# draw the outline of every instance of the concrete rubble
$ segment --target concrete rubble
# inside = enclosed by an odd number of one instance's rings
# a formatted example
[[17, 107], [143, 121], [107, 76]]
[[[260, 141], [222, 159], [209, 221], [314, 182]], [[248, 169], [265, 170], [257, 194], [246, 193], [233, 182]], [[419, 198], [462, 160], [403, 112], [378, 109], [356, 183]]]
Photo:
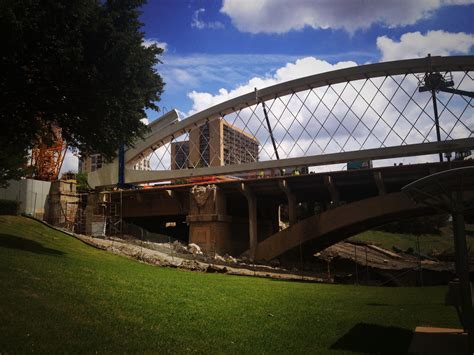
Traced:
[[440, 271], [445, 270], [453, 270], [454, 266], [452, 262], [435, 261], [431, 258], [420, 257], [401, 252], [397, 253], [379, 247], [374, 245], [357, 242], [346, 241], [334, 245], [317, 254], [319, 258], [331, 262], [337, 259], [342, 260], [349, 260], [364, 266], [368, 264], [372, 267], [380, 269], [400, 270], [407, 269], [415, 269], [421, 267], [428, 270]]
[[222, 273], [233, 275], [252, 276], [288, 280], [318, 282], [334, 282], [337, 276], [338, 282], [341, 282], [341, 276], [329, 271], [329, 263], [333, 267], [335, 263], [347, 261], [353, 264], [348, 264], [352, 271], [354, 263], [381, 271], [414, 270], [424, 269], [444, 273], [452, 271], [452, 262], [435, 261], [404, 253], [397, 253], [365, 243], [347, 241], [336, 244], [315, 255], [315, 260], [327, 264], [327, 270], [315, 269], [309, 265], [299, 265], [284, 263], [285, 267], [281, 265], [279, 259], [274, 259], [265, 264], [254, 263], [245, 256], [236, 258], [228, 254], [220, 255], [216, 253], [205, 254], [197, 244], [193, 243], [187, 245], [177, 240], [173, 242], [153, 242], [149, 240], [138, 240], [129, 236], [117, 237], [95, 237], [72, 233], [64, 229], [54, 227], [43, 221], [41, 222], [52, 228], [60, 230], [94, 247], [141, 261], [149, 264], [183, 269], [192, 271]]
[[[85, 243], [94, 247], [138, 260], [150, 264], [194, 271], [217, 273], [225, 273], [231, 275], [252, 276], [288, 280], [316, 282], [324, 282], [322, 278], [304, 275], [298, 275], [290, 272], [284, 269], [263, 265], [252, 264], [235, 258], [229, 255], [221, 256], [217, 254], [213, 256], [205, 256], [197, 245], [190, 245], [186, 247], [183, 243], [176, 241], [172, 243], [154, 243], [148, 242], [141, 245], [134, 244], [118, 238], [112, 238], [106, 239], [68, 233], [79, 239]], [[152, 244], [160, 244], [158, 247], [163, 250], [168, 250], [167, 252], [151, 249]], [[161, 244], [168, 244], [166, 247]]]
[[191, 242], [188, 246], [187, 250], [194, 255], [203, 255], [203, 252], [202, 252], [200, 247], [196, 244], [192, 243]]

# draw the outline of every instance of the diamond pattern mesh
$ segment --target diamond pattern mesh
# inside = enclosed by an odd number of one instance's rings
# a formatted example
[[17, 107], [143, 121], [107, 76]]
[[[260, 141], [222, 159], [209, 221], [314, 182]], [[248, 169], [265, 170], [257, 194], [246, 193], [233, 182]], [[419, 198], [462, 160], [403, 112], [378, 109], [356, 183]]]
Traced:
[[[270, 129], [274, 135], [276, 147], [280, 158], [288, 158], [421, 143], [437, 141], [431, 92], [418, 92], [420, 77], [414, 74], [409, 74], [370, 78], [314, 88], [270, 99], [265, 102], [271, 129], [267, 125], [261, 103], [247, 106], [219, 119], [208, 120], [187, 130], [185, 134], [172, 138], [170, 142], [157, 148], [149, 157], [151, 170], [188, 169], [277, 159], [271, 140]], [[474, 115], [472, 98], [449, 93], [439, 92], [437, 98], [441, 136], [442, 140], [474, 137]], [[452, 77], [457, 89], [474, 91], [474, 80], [471, 72], [453, 72]]]

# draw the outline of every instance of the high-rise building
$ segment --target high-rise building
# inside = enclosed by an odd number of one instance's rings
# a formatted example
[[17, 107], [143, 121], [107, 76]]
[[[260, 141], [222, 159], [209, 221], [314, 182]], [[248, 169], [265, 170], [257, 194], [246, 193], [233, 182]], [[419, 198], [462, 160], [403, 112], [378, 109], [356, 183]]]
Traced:
[[[91, 154], [90, 156], [86, 156], [79, 159], [78, 172], [84, 172], [88, 173], [99, 169], [104, 165], [104, 160], [101, 154]], [[134, 165], [133, 170], [151, 170], [149, 157], [145, 157]]]
[[135, 170], [147, 170], [147, 171], [151, 170], [150, 162], [150, 158], [149, 157], [145, 157], [136, 163], [133, 168]]
[[181, 142], [175, 142], [171, 144], [172, 165], [171, 169], [184, 169], [188, 167], [189, 153], [189, 141], [183, 141]]
[[189, 134], [189, 140], [174, 142], [171, 145], [171, 169], [198, 168], [198, 167], [215, 166], [249, 163], [258, 161], [258, 154], [259, 142], [255, 137], [233, 126], [221, 118], [213, 120], [191, 130]]
[[85, 172], [87, 173], [92, 172], [101, 168], [103, 164], [103, 158], [101, 154], [90, 154], [92, 155], [80, 157], [79, 161], [78, 172], [83, 173], [81, 172]]

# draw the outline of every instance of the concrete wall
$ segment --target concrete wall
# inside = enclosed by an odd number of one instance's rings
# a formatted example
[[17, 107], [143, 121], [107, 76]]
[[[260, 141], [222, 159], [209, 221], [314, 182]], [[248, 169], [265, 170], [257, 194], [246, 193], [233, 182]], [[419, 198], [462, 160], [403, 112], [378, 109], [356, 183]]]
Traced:
[[20, 202], [19, 212], [36, 217], [36, 218], [43, 219], [47, 202], [47, 198], [51, 187], [51, 183], [32, 179], [24, 179], [20, 180], [11, 180], [8, 188], [0, 188], [0, 199], [12, 200]]
[[48, 207], [45, 214], [45, 221], [54, 225], [68, 228], [77, 223], [77, 217], [79, 197], [76, 192], [76, 182], [59, 180], [51, 183], [51, 187], [49, 193], [49, 198]]

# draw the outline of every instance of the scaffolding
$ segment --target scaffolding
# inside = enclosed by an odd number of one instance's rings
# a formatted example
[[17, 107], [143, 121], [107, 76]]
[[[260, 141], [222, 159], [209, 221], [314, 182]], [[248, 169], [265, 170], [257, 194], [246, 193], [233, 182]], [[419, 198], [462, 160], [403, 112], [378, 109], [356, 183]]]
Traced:
[[104, 235], [113, 236], [120, 236], [123, 234], [122, 229], [122, 204], [123, 200], [122, 195], [122, 191], [120, 191], [118, 198], [111, 192], [106, 192], [102, 193], [100, 198], [99, 205], [103, 216], [104, 224]]

